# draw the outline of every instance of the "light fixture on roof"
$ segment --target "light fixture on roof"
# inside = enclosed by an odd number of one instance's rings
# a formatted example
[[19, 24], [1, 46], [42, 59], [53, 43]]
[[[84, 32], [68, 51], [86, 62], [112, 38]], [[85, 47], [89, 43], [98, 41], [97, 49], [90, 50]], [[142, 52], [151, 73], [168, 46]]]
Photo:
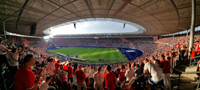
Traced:
[[126, 24], [126, 22], [123, 23], [123, 28], [125, 28]]
[[74, 23], [74, 28], [76, 28], [76, 23]]

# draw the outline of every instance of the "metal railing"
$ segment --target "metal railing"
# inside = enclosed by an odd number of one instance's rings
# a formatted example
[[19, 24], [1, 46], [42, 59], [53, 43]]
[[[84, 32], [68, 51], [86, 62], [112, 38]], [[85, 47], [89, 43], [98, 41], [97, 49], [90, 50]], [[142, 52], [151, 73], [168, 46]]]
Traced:
[[179, 58], [179, 55], [176, 56], [171, 58], [170, 62], [170, 66], [172, 70], [177, 64], [178, 59], [175, 58]]
[[[178, 90], [180, 85], [181, 81], [180, 83], [180, 78], [182, 74], [200, 74], [200, 71], [196, 72], [198, 71], [194, 72], [184, 72], [180, 70], [174, 68], [173, 70], [179, 75], [178, 84]], [[199, 88], [200, 80], [198, 80], [197, 86], [196, 90], [197, 89]]]

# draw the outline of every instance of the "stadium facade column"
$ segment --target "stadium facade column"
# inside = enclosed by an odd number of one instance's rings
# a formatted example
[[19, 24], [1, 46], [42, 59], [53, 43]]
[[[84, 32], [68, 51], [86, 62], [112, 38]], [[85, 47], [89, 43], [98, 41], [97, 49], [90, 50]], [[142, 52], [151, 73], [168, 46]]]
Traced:
[[6, 24], [5, 26], [6, 21], [13, 20], [11, 19], [16, 19], [18, 17], [10, 17], [12, 18], [8, 18], [4, 20], [2, 20], [2, 23], [4, 36], [6, 39]]
[[5, 38], [6, 38], [5, 27], [5, 21], [2, 21], [3, 27], [3, 33]]
[[191, 61], [190, 57], [193, 45], [194, 39], [194, 32], [195, 26], [196, 12], [196, 0], [191, 0], [192, 2], [192, 6], [191, 19], [190, 33], [189, 49], [188, 55], [188, 59], [190, 59], [190, 64], [191, 66]]

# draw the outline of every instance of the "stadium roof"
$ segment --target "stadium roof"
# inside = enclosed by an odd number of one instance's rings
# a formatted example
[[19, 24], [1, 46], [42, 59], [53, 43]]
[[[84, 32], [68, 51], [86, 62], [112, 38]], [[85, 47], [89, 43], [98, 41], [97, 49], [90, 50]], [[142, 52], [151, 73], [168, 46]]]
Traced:
[[[136, 23], [146, 28], [146, 32], [140, 35], [160, 35], [167, 34], [189, 29], [190, 25], [191, 17], [191, 0], [0, 0], [0, 29], [2, 32], [2, 20], [6, 20], [5, 25], [6, 23], [6, 31], [14, 33], [29, 35], [30, 31], [30, 27], [33, 23], [37, 23], [37, 29], [35, 35], [40, 36], [44, 36], [43, 31], [49, 28], [63, 23], [77, 20], [81, 19], [82, 20], [86, 18], [111, 18], [125, 20]], [[196, 26], [200, 26], [200, 0], [196, 0]]]

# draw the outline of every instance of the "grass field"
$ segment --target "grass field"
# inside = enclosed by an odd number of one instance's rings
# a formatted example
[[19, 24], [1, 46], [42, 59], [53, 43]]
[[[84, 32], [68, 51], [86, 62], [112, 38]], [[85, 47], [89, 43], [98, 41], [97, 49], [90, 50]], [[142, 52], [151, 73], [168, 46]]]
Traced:
[[[51, 50], [48, 51], [55, 54], [56, 53], [60, 53], [65, 55], [69, 54], [70, 56], [74, 56], [78, 55], [78, 58], [86, 59], [87, 60], [86, 62], [78, 61], [76, 62], [87, 64], [108, 64], [115, 63], [126, 62], [128, 61], [126, 57], [124, 57], [118, 49], [108, 48], [97, 48], [75, 47], [69, 47], [65, 48], [62, 48]], [[101, 60], [101, 61], [98, 59], [104, 59], [103, 61]]]

